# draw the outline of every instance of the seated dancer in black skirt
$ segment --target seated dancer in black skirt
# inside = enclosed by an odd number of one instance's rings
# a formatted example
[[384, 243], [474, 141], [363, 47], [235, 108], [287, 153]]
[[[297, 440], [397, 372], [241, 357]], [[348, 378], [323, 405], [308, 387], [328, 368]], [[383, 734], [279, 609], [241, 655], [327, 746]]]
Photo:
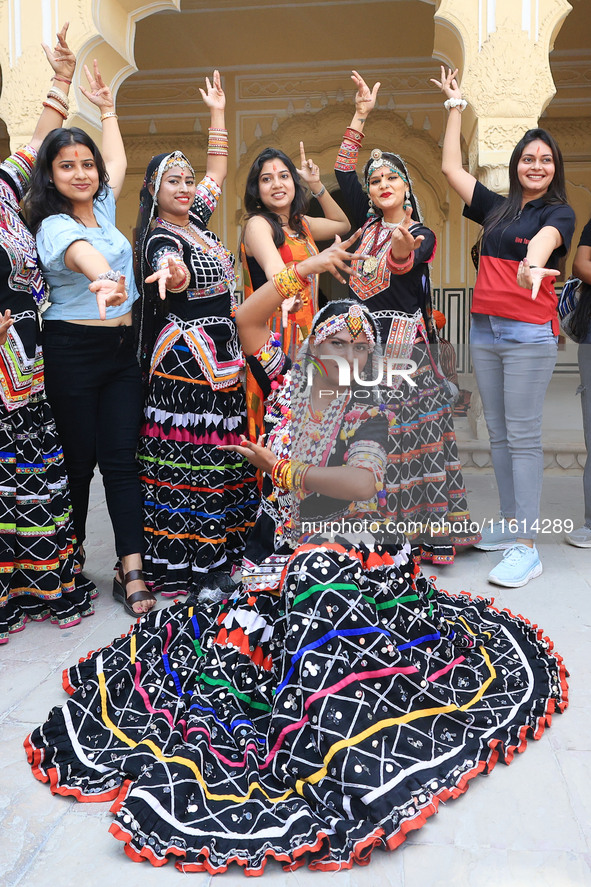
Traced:
[[[270, 530], [255, 537], [264, 560], [244, 573], [242, 583], [230, 598], [210, 604], [194, 599], [147, 616], [124, 637], [67, 671], [64, 683], [72, 698], [29, 736], [25, 744], [35, 777], [50, 783], [52, 791], [86, 801], [114, 801], [112, 831], [130, 858], [159, 866], [171, 860], [180, 871], [222, 872], [235, 862], [251, 875], [260, 874], [271, 857], [290, 871], [301, 866], [330, 871], [367, 863], [374, 847], [394, 849], [445, 801], [463, 793], [472, 777], [491, 770], [499, 757], [508, 763], [529, 738], [539, 738], [554, 712], [567, 706], [567, 689], [562, 661], [544, 636], [521, 618], [489, 608], [486, 601], [439, 592], [417, 571], [409, 547], [374, 543], [366, 530], [363, 544], [351, 542], [349, 523], [379, 528], [386, 452], [387, 419], [376, 390], [368, 401], [357, 382], [346, 386], [346, 363], [360, 379], [381, 359], [375, 321], [364, 307], [348, 301], [328, 304], [315, 318], [298, 366], [292, 369], [265, 323], [283, 300], [296, 294], [309, 274], [329, 269], [341, 277], [351, 239], [279, 273], [237, 309], [237, 325], [251, 367], [268, 393], [268, 445], [243, 440], [239, 451], [272, 479], [275, 488], [259, 519]], [[301, 523], [312, 515], [329, 520], [334, 541], [304, 542], [297, 538]]]

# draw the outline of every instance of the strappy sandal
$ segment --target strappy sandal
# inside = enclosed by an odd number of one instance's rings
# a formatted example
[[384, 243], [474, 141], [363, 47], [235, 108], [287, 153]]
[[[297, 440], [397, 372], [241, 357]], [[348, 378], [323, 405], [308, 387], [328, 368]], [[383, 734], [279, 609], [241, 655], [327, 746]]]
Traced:
[[[125, 610], [135, 619], [139, 618], [147, 613], [139, 613], [133, 610], [133, 604], [139, 602], [149, 600], [156, 602], [156, 598], [151, 592], [142, 590], [135, 592], [129, 596], [125, 593], [129, 583], [136, 580], [144, 581], [143, 571], [139, 569], [134, 569], [125, 574], [122, 580], [119, 569], [113, 580], [113, 597], [122, 604]], [[145, 612], [151, 612], [151, 609]]]

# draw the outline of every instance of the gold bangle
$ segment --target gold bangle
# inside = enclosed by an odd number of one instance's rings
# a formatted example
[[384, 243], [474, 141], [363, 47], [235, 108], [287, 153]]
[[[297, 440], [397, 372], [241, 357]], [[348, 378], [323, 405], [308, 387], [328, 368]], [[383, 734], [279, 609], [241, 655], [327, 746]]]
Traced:
[[276, 289], [282, 300], [286, 300], [298, 295], [305, 289], [305, 285], [300, 280], [293, 267], [287, 267], [273, 276], [272, 280]]
[[101, 123], [106, 119], [109, 118], [113, 118], [118, 119], [118, 114], [114, 111], [108, 111], [101, 115], [100, 119]]

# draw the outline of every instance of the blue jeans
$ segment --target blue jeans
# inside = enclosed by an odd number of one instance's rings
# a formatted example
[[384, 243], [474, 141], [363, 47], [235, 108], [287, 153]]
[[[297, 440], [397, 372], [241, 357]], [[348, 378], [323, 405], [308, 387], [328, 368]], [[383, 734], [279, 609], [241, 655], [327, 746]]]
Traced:
[[578, 347], [578, 361], [581, 383], [578, 390], [581, 395], [581, 402], [584, 437], [587, 456], [583, 476], [584, 505], [585, 513], [585, 526], [591, 529], [591, 329], [585, 339]]
[[557, 338], [552, 333], [550, 322], [543, 325], [473, 313], [471, 329], [471, 354], [490, 440], [492, 459], [503, 517], [517, 519], [518, 538], [536, 539], [543, 475], [542, 420], [544, 398], [557, 358]]

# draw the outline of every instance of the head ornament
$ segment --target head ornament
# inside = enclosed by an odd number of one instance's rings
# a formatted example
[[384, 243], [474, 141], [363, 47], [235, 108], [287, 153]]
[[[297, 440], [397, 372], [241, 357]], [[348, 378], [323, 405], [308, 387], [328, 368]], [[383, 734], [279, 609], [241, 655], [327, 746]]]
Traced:
[[360, 304], [352, 303], [346, 314], [333, 315], [326, 320], [319, 323], [313, 331], [315, 344], [319, 345], [328, 338], [347, 328], [354, 342], [362, 332], [366, 335], [370, 348], [370, 353], [374, 349], [376, 342], [374, 329], [368, 315]]

